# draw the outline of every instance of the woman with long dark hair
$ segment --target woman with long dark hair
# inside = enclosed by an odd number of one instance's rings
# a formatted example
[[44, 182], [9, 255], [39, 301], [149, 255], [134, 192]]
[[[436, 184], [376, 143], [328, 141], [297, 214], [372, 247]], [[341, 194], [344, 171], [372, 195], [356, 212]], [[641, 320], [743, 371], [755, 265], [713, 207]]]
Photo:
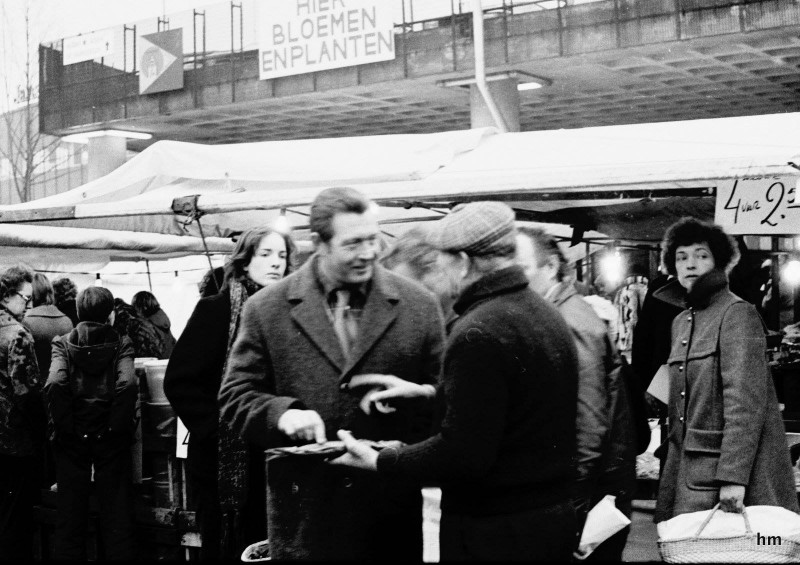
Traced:
[[251, 449], [219, 419], [217, 397], [231, 347], [236, 336], [243, 307], [249, 296], [291, 273], [295, 256], [295, 246], [291, 238], [270, 228], [259, 228], [243, 232], [226, 264], [224, 281], [221, 293], [200, 299], [173, 351], [165, 374], [164, 390], [171, 404], [190, 432], [187, 466], [191, 490], [195, 494], [203, 543], [201, 559], [238, 559], [246, 545], [266, 538], [266, 502], [263, 451]]
[[719, 225], [684, 217], [669, 228], [664, 237], [662, 261], [669, 273], [675, 276], [686, 293], [675, 293], [674, 285], [667, 285], [655, 293], [659, 298], [684, 306], [671, 325], [672, 345], [668, 360], [670, 383], [668, 412], [670, 426], [665, 463], [660, 482], [655, 521], [660, 522], [682, 514], [711, 509], [717, 502], [724, 511], [741, 513], [743, 506], [760, 505], [780, 506], [798, 513], [798, 506], [789, 452], [774, 387], [766, 358], [765, 328], [755, 307], [730, 292], [727, 275], [739, 259], [738, 247]]
[[150, 323], [154, 329], [159, 334], [162, 343], [161, 354], [157, 356], [160, 359], [168, 359], [173, 351], [176, 341], [171, 331], [171, 322], [169, 318], [162, 308], [155, 295], [148, 291], [139, 291], [132, 298], [131, 305], [136, 312], [138, 316]]

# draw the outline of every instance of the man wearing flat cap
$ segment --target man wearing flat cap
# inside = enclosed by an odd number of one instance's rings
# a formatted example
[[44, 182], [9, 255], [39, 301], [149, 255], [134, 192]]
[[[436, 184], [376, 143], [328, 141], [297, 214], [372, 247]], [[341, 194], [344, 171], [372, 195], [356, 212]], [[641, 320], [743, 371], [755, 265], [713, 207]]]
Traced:
[[426, 483], [442, 485], [442, 512], [440, 530], [441, 560], [570, 560], [574, 544], [575, 516], [570, 497], [574, 473], [577, 368], [575, 347], [565, 322], [556, 310], [530, 289], [523, 269], [515, 263], [516, 235], [513, 210], [498, 202], [476, 202], [456, 208], [428, 231], [428, 242], [441, 251], [437, 260], [459, 285], [460, 293], [454, 307], [458, 316], [446, 343], [443, 374], [436, 398], [445, 405], [438, 434], [419, 443], [377, 451], [355, 439], [349, 431], [338, 432], [349, 452], [333, 462], [377, 471], [380, 475], [412, 477]]

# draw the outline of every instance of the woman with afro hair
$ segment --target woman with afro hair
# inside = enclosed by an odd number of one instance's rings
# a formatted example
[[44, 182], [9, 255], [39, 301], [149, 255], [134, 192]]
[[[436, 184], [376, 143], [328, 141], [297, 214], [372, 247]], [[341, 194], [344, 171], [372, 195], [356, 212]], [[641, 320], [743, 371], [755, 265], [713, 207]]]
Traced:
[[655, 520], [661, 522], [681, 514], [711, 509], [718, 503], [723, 511], [741, 513], [744, 506], [761, 505], [781, 506], [798, 513], [798, 506], [791, 463], [778, 403], [766, 357], [765, 327], [755, 307], [729, 291], [728, 274], [739, 259], [738, 247], [719, 225], [684, 217], [669, 228], [664, 236], [662, 262], [687, 292], [666, 296], [675, 286], [669, 285], [655, 292], [663, 300], [681, 304], [684, 309], [673, 321], [668, 362], [670, 385], [668, 410], [670, 427], [665, 464], [660, 481]]

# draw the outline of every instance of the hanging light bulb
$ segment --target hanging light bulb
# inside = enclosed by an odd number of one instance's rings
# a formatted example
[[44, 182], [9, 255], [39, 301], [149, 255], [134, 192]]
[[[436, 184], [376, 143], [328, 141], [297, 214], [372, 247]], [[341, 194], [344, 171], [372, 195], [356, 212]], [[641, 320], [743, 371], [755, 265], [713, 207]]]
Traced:
[[291, 232], [291, 224], [286, 215], [286, 208], [281, 208], [279, 217], [274, 220], [272, 227], [278, 232], [283, 234], [287, 234]]
[[179, 274], [177, 270], [175, 271], [174, 272], [174, 278], [172, 282], [172, 288], [173, 292], [180, 292], [180, 291], [182, 287], [181, 282], [179, 278]]
[[613, 248], [603, 256], [600, 262], [601, 273], [603, 278], [610, 284], [615, 286], [623, 280], [624, 270], [624, 261], [622, 256], [617, 248]]
[[102, 281], [100, 273], [96, 273], [96, 279], [94, 283], [94, 286], [98, 287], [102, 287], [103, 285], [103, 281]]
[[782, 277], [788, 284], [794, 287], [800, 285], [800, 260], [795, 259], [788, 261], [783, 270]]

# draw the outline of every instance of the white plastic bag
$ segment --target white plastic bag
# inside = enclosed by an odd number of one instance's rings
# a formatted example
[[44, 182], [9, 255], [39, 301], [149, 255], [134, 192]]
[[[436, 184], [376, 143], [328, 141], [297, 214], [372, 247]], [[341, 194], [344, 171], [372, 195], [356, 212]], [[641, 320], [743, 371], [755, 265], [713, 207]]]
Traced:
[[[800, 536], [800, 515], [782, 507], [774, 506], [759, 505], [755, 506], [747, 506], [747, 514], [753, 533], [758, 533], [763, 535], [788, 537], [793, 536]], [[699, 528], [714, 509], [709, 510], [683, 514], [657, 524], [658, 539], [662, 541], [690, 538], [696, 535]], [[722, 538], [740, 536], [746, 534], [746, 524], [739, 514], [719, 511], [697, 537], [702, 538]]]
[[596, 504], [588, 513], [577, 552], [573, 555], [578, 559], [585, 559], [604, 541], [630, 524], [630, 520], [615, 506], [615, 496], [607, 495]]

